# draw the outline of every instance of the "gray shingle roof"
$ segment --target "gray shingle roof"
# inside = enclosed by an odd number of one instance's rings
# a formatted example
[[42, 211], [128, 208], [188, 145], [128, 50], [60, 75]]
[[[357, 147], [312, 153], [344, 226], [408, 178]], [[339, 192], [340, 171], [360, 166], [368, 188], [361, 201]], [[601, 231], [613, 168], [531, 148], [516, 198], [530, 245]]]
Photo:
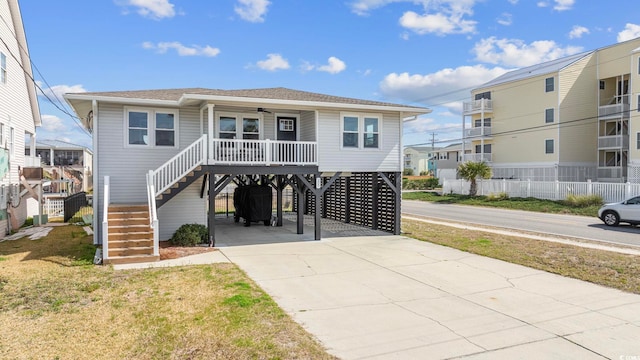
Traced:
[[343, 97], [290, 89], [281, 87], [273, 88], [248, 89], [230, 90], [198, 88], [190, 88], [126, 91], [102, 92], [92, 92], [77, 94], [89, 97], [108, 97], [132, 99], [162, 100], [173, 101], [178, 101], [184, 94], [218, 96], [243, 98], [275, 99], [280, 100], [305, 101], [376, 106], [396, 106], [420, 108], [416, 106], [410, 106], [385, 102], [374, 101]]

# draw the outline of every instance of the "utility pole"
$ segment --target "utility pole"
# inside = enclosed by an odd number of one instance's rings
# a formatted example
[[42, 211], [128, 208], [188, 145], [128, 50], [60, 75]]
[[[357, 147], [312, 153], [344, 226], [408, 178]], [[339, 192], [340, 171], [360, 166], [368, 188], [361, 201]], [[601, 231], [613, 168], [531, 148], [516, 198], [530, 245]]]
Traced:
[[435, 141], [437, 140], [435, 139], [436, 133], [434, 132], [430, 134], [432, 138], [431, 141], [431, 165], [429, 170], [432, 171], [432, 176], [436, 178], [437, 173], [436, 164], [436, 159], [434, 159]]

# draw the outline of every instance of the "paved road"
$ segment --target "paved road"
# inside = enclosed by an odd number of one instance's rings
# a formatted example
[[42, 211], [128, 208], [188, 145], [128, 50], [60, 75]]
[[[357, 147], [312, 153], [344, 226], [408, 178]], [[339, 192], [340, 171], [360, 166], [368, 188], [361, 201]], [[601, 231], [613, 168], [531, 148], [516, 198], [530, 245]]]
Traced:
[[419, 201], [403, 200], [402, 205], [402, 214], [424, 216], [431, 218], [480, 225], [485, 225], [540, 233], [574, 237], [599, 241], [640, 247], [640, 228], [622, 224], [618, 227], [606, 227], [597, 217], [591, 217], [541, 213], [513, 210], [486, 208], [482, 207], [435, 203]]

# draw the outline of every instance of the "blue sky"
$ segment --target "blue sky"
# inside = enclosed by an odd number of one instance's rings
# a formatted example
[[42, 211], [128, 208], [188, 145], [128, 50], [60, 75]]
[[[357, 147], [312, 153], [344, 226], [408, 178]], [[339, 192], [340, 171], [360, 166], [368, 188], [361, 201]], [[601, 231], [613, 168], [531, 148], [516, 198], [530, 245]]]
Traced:
[[510, 70], [640, 37], [640, 8], [627, 1], [564, 0], [229, 0], [204, 1], [182, 0], [88, 0], [45, 1], [21, 0], [20, 5], [36, 80], [48, 97], [40, 96], [43, 125], [38, 131], [38, 139], [58, 139], [89, 146], [92, 140], [65, 111], [72, 112], [61, 97], [64, 92], [106, 91], [195, 87], [230, 89], [282, 87], [341, 96], [429, 107], [432, 113], [404, 125], [404, 145], [430, 143], [433, 132], [442, 145], [460, 138], [462, 101], [469, 101], [471, 89]]

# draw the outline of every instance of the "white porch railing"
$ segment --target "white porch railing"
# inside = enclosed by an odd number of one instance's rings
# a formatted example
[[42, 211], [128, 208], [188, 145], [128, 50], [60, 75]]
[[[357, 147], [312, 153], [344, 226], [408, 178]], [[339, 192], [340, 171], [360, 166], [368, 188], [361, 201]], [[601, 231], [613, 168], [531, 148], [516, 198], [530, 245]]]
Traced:
[[206, 158], [206, 151], [207, 135], [205, 134], [196, 141], [180, 152], [156, 170], [152, 170], [150, 174], [153, 184], [156, 190], [155, 195], [157, 196], [173, 185], [174, 183], [199, 166], [203, 164]]
[[157, 211], [156, 200], [156, 196], [155, 185], [153, 179], [153, 171], [150, 170], [147, 176], [147, 192], [149, 213], [150, 227], [153, 232], [154, 256], [159, 256], [159, 231]]
[[623, 118], [628, 119], [629, 117], [630, 104], [626, 103], [621, 103], [619, 104], [605, 105], [599, 107], [599, 118], [603, 119], [612, 118]]
[[476, 162], [480, 162], [482, 161], [487, 162], [491, 162], [492, 160], [492, 155], [491, 153], [479, 154], [481, 153], [477, 153], [475, 154], [464, 154], [462, 158], [463, 162], [469, 161]]
[[483, 126], [485, 127], [476, 127], [468, 129], [465, 130], [465, 137], [473, 137], [486, 136], [490, 136], [491, 134], [491, 127], [487, 126]]
[[41, 162], [41, 157], [39, 156], [25, 156], [24, 161], [25, 162], [24, 166], [27, 167], [42, 167]]
[[103, 195], [104, 199], [103, 203], [102, 224], [102, 246], [103, 264], [108, 258], [108, 211], [110, 200], [110, 177], [105, 175], [104, 180], [104, 191]]
[[463, 108], [464, 114], [478, 113], [482, 111], [491, 112], [492, 110], [492, 100], [488, 99], [481, 99], [477, 100], [474, 100], [470, 102], [463, 102]]
[[629, 135], [613, 135], [611, 136], [600, 136], [598, 139], [598, 149], [611, 148], [623, 148], [628, 149], [629, 145]]
[[317, 142], [288, 141], [261, 140], [219, 139], [212, 139], [210, 153], [209, 164], [270, 165], [317, 165]]

